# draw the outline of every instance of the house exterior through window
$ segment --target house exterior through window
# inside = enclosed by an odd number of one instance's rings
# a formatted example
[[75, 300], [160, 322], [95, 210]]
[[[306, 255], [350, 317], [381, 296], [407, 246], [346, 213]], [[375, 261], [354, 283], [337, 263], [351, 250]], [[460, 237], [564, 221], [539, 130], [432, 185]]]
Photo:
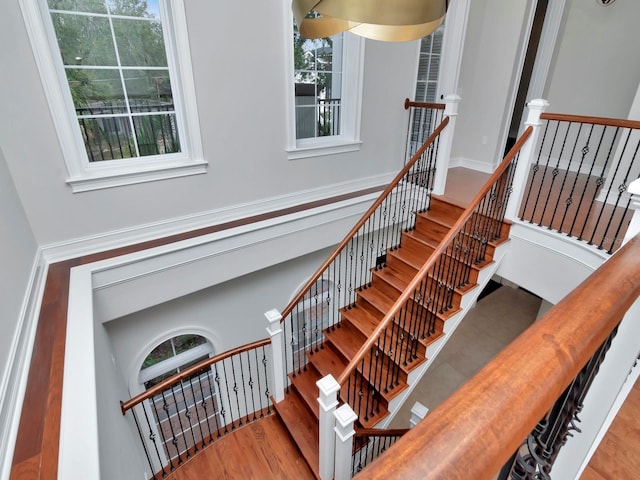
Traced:
[[291, 120], [288, 129], [288, 157], [292, 159], [352, 151], [359, 149], [360, 139], [360, 116], [362, 92], [362, 77], [364, 57], [364, 39], [347, 32], [327, 38], [317, 39], [306, 39], [299, 34], [292, 16], [289, 41], [291, 48], [288, 54], [289, 76], [292, 80], [290, 104]]
[[184, 14], [182, 1], [154, 0], [20, 0], [38, 62], [43, 83], [69, 172], [68, 182], [75, 192], [203, 172], [206, 164], [202, 157]]

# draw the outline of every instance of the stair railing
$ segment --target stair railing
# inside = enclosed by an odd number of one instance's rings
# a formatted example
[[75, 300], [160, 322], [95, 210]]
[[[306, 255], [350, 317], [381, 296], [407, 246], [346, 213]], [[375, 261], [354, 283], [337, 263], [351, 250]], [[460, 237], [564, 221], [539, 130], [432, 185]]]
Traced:
[[640, 121], [622, 120], [606, 118], [550, 113], [543, 113], [540, 118], [547, 121], [542, 130], [542, 140], [538, 146], [536, 159], [530, 169], [518, 217], [522, 220], [573, 237], [610, 254], [619, 247], [632, 215], [630, 208], [632, 199], [626, 190], [631, 181], [640, 176], [640, 162], [636, 162], [640, 145]]
[[[312, 355], [322, 349], [324, 340], [323, 331], [328, 328], [334, 329], [339, 326], [339, 309], [350, 308], [355, 303], [357, 291], [368, 287], [372, 278], [371, 270], [384, 264], [387, 251], [398, 248], [402, 231], [414, 227], [417, 213], [427, 210], [433, 185], [440, 135], [449, 123], [449, 118], [445, 117], [423, 144], [340, 243], [335, 250], [310, 278], [282, 311], [282, 320], [285, 337], [285, 361], [284, 376], [289, 372], [294, 377], [307, 368], [307, 354]], [[433, 108], [443, 109], [444, 105], [438, 105]], [[290, 382], [285, 378], [287, 389]]]
[[353, 450], [351, 476], [354, 476], [365, 468], [372, 462], [381, 455], [399, 439], [410, 430], [407, 428], [402, 429], [357, 429], [353, 438], [354, 445]]
[[[637, 355], [635, 348], [624, 357], [617, 348], [615, 362], [601, 363], [616, 331], [637, 339], [640, 289], [640, 236], [635, 236], [581, 284], [526, 330], [471, 379], [434, 410], [376, 461], [374, 468], [367, 468], [358, 475], [358, 479], [394, 479], [413, 478], [430, 479], [453, 478], [494, 479], [504, 465], [499, 478], [522, 479], [573, 478], [578, 472], [553, 475], [553, 462], [568, 436], [580, 436], [580, 416], [586, 427], [588, 417], [599, 426], [603, 418], [594, 418], [594, 409], [603, 415], [617, 393], [616, 387], [607, 399], [602, 398], [603, 390], [612, 390], [606, 379], [616, 370], [628, 371]], [[573, 444], [569, 468], [578, 469], [586, 459], [595, 434], [592, 424], [582, 435], [591, 429], [591, 436], [583, 441], [581, 449]], [[590, 404], [585, 389], [599, 380], [598, 396]]]
[[534, 128], [529, 125], [500, 165], [435, 250], [339, 377], [338, 382], [343, 389], [343, 400], [349, 404], [359, 418], [366, 420], [376, 417], [384, 400], [383, 393], [389, 392], [399, 385], [400, 365], [409, 365], [418, 358], [417, 353], [419, 342], [436, 332], [436, 324], [440, 315], [452, 307], [454, 291], [468, 284], [474, 266], [484, 263], [488, 243], [504, 236], [503, 223], [506, 208], [512, 188], [512, 183], [521, 149], [532, 134]]
[[227, 351], [201, 361], [162, 381], [126, 402], [121, 402], [122, 415], [132, 414], [153, 479], [165, 477], [204, 448], [235, 429], [271, 414], [272, 410], [270, 383], [272, 379], [269, 365], [272, 355], [270, 339], [265, 339]]

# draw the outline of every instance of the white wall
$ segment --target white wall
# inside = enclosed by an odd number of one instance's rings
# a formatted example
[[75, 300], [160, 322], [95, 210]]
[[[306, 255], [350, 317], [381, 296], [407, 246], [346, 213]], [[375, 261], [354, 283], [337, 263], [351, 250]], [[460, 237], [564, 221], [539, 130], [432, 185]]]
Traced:
[[33, 331], [33, 323], [37, 313], [37, 303], [44, 272], [36, 260], [39, 256], [36, 242], [8, 170], [3, 151], [0, 144], [0, 350], [0, 452], [0, 478], [8, 478], [19, 417], [20, 403], [29, 364], [28, 347]]
[[6, 384], [9, 364], [13, 343], [16, 339], [17, 330], [23, 316], [26, 297], [37, 251], [37, 245], [8, 171], [3, 152], [0, 147], [0, 265], [0, 327], [0, 394], [0, 412], [2, 412]]
[[210, 339], [217, 353], [267, 337], [265, 312], [274, 308], [283, 309], [297, 289], [317, 268], [331, 251], [323, 250], [231, 280], [174, 300], [120, 318], [106, 323], [105, 327], [109, 335], [115, 359], [127, 383], [132, 375], [136, 375], [145, 356], [160, 342], [176, 334], [190, 332], [203, 334]]
[[508, 119], [504, 119], [511, 107], [509, 103], [510, 94], [517, 85], [512, 85], [516, 59], [528, 2], [523, 1], [509, 2], [498, 0], [475, 0], [471, 2], [460, 77], [458, 94], [462, 97], [456, 127], [456, 138], [452, 150], [452, 158], [461, 165], [486, 171], [493, 171], [494, 164], [501, 159], [501, 130]]
[[640, 81], [640, 64], [637, 51], [640, 40], [640, 30], [637, 25], [637, 20], [640, 16], [640, 1], [619, 1], [605, 8], [594, 1], [567, 0], [564, 22], [561, 30], [544, 94], [550, 103], [549, 111], [565, 113], [622, 118], [626, 118]]
[[363, 146], [360, 152], [289, 161], [285, 151], [285, 86], [290, 77], [284, 68], [283, 33], [286, 20], [278, 2], [253, 2], [249, 16], [242, 2], [185, 1], [204, 153], [209, 165], [208, 174], [76, 194], [65, 184], [66, 170], [17, 0], [10, 0], [4, 7], [0, 22], [1, 67], [0, 72], [0, 103], [4, 107], [0, 125], [0, 140], [18, 191], [38, 242], [44, 245], [183, 216], [364, 177], [397, 171], [403, 160], [407, 121], [402, 101], [412, 93], [415, 68], [415, 46], [410, 43], [385, 44], [368, 40], [366, 50], [362, 129]]

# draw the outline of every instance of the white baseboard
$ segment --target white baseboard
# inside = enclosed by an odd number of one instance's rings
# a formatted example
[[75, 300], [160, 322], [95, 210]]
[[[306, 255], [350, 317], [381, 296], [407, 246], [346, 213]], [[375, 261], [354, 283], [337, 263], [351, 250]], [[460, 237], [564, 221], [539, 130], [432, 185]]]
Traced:
[[41, 250], [37, 250], [17, 325], [16, 331], [10, 349], [7, 367], [1, 379], [0, 388], [0, 452], [2, 452], [0, 463], [0, 479], [5, 480], [9, 479], [15, 444], [30, 367], [30, 363], [38, 320], [48, 269], [48, 265]]
[[371, 188], [387, 186], [393, 178], [393, 173], [373, 176], [321, 187], [268, 198], [242, 204], [238, 204], [161, 221], [70, 240], [43, 246], [45, 258], [50, 263], [56, 262], [152, 240], [250, 217], [280, 210], [341, 195], [350, 194]]
[[493, 166], [484, 162], [476, 160], [463, 157], [455, 157], [451, 159], [449, 164], [449, 168], [459, 167], [466, 168], [477, 171], [491, 174], [494, 170]]

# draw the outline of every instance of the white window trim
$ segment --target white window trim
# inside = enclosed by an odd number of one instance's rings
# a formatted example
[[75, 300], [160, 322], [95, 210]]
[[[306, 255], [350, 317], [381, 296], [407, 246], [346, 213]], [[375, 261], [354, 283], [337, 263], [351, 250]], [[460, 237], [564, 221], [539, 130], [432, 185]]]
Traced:
[[187, 32], [186, 14], [183, 0], [160, 0], [161, 8], [167, 13], [164, 28], [169, 30], [165, 34], [167, 56], [172, 68], [171, 82], [174, 87], [174, 101], [177, 112], [181, 111], [183, 115], [177, 115], [180, 129], [181, 152], [169, 156], [141, 157], [89, 164], [84, 145], [75, 123], [75, 112], [57, 50], [57, 43], [49, 40], [53, 34], [44, 2], [37, 0], [19, 0], [34, 55], [68, 172], [67, 182], [74, 193], [197, 174], [205, 173], [207, 166], [203, 153]]
[[286, 151], [289, 160], [291, 160], [356, 151], [361, 147], [360, 132], [363, 80], [365, 39], [348, 32], [344, 34], [342, 71], [343, 75], [343, 98], [347, 100], [341, 104], [341, 135], [296, 140], [295, 111], [295, 88], [293, 78], [294, 65], [293, 48], [293, 18], [289, 0], [284, 0], [284, 19], [290, 19], [284, 29], [285, 37], [284, 44], [286, 76], [287, 81], [285, 102], [287, 139]]
[[175, 355], [167, 359], [150, 366], [139, 371], [139, 382], [142, 386], [146, 382], [159, 376], [165, 373], [181, 367], [186, 364], [206, 355], [211, 355], [213, 352], [213, 347], [207, 342]]

